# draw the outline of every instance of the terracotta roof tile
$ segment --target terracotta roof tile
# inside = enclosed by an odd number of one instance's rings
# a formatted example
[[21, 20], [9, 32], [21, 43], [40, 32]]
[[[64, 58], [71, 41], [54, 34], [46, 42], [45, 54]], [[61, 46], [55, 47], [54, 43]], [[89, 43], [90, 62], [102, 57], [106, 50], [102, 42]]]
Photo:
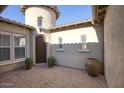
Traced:
[[23, 27], [31, 29], [36, 29], [32, 26], [28, 26], [30, 25], [23, 24], [14, 20], [9, 20], [11, 19], [5, 18], [0, 16], [0, 21], [1, 21], [13, 24]]
[[81, 20], [70, 23], [58, 25], [54, 27], [49, 28], [46, 30], [52, 30], [61, 28], [66, 27], [77, 25], [81, 24], [85, 24], [93, 21], [90, 19], [86, 19], [88, 20]]
[[58, 10], [57, 6], [53, 5], [21, 5], [20, 7], [20, 11], [21, 10], [23, 14], [25, 14], [25, 10], [29, 7], [35, 6], [40, 7], [45, 7], [50, 9], [53, 10], [56, 15], [56, 18], [57, 20], [60, 14], [59, 10]]

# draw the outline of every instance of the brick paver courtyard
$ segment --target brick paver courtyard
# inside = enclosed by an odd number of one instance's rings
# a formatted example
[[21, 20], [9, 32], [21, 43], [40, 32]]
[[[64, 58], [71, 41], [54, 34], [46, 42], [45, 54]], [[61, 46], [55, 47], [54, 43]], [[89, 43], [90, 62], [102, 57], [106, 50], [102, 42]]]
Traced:
[[59, 88], [57, 87], [64, 88], [71, 88], [69, 87], [79, 88], [90, 87], [90, 88], [94, 87], [98, 87], [102, 88], [103, 87], [107, 87], [104, 76], [102, 75], [98, 77], [91, 77], [87, 75], [86, 71], [81, 70], [77, 69], [74, 69], [61, 66], [56, 66], [52, 68], [48, 68], [46, 64], [40, 64], [33, 66], [34, 67], [30, 70], [25, 70], [24, 68], [11, 71], [3, 73], [0, 74], [0, 87], [12, 87], [25, 88], [27, 87], [32, 88], [30, 87], [39, 88]]

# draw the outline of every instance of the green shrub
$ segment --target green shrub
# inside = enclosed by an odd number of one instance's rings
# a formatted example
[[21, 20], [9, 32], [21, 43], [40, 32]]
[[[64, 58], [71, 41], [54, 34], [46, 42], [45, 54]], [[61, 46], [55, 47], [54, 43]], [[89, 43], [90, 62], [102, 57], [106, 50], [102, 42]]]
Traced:
[[27, 70], [31, 69], [33, 64], [33, 62], [31, 58], [26, 58], [25, 61], [25, 65]]
[[30, 58], [26, 58], [25, 60], [25, 64], [28, 65], [32, 65], [33, 63], [32, 59]]
[[47, 61], [48, 62], [48, 66], [51, 67], [53, 67], [54, 66], [56, 61], [54, 57], [50, 56]]

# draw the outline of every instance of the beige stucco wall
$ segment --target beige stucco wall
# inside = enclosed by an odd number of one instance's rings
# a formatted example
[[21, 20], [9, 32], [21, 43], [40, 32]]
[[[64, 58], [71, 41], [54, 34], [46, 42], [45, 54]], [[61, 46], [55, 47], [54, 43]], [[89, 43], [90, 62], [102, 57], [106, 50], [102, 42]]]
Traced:
[[[14, 34], [17, 34], [26, 35], [27, 39], [26, 43], [27, 41], [26, 53], [26, 57], [31, 57], [32, 53], [30, 51], [32, 42], [30, 38], [31, 38], [31, 33], [32, 33], [29, 29], [15, 25], [6, 23], [4, 22], [0, 22], [0, 32], [5, 32], [10, 33], [11, 36]], [[17, 68], [20, 67], [22, 67], [22, 64], [23, 64], [24, 67], [24, 63], [25, 58], [18, 59], [14, 59], [14, 55], [13, 51], [14, 51], [12, 47], [10, 51], [12, 51], [10, 55], [10, 59], [11, 60], [7, 61], [0, 62], [0, 69], [1, 71], [0, 72], [2, 72], [14, 69], [17, 67]], [[13, 39], [11, 38], [11, 44], [13, 44]], [[6, 68], [7, 68], [7, 70], [3, 69]], [[22, 62], [23, 62], [23, 63], [19, 63]], [[20, 64], [20, 66], [18, 65]]]
[[24, 65], [25, 65], [23, 61], [21, 62], [15, 63], [6, 65], [0, 66], [0, 73], [1, 73], [13, 70], [24, 67]]
[[50, 54], [50, 36], [49, 31], [45, 30], [42, 30], [41, 33], [37, 24], [37, 18], [41, 16], [43, 19], [43, 23], [42, 28], [46, 28], [44, 29], [50, 28], [56, 25], [56, 15], [51, 9], [43, 7], [39, 7], [33, 6], [31, 8], [30, 6], [27, 10], [26, 8], [25, 15], [25, 23], [29, 25], [33, 26], [37, 29], [36, 30], [33, 34], [33, 38], [32, 39], [33, 43], [32, 47], [33, 51], [33, 55], [32, 53], [34, 61], [36, 64], [35, 55], [36, 55], [35, 52], [35, 37], [40, 36], [40, 35], [45, 37], [46, 38], [46, 42], [47, 46], [46, 45], [47, 49], [46, 47], [47, 57], [46, 57], [47, 59]]
[[37, 29], [37, 33], [39, 34], [43, 33], [41, 34], [45, 34], [42, 32], [44, 31], [40, 32], [38, 27], [37, 24], [37, 18], [41, 16], [43, 19], [43, 23], [42, 27], [46, 29], [52, 27], [56, 25], [56, 14], [50, 9], [43, 7], [39, 7], [33, 6], [28, 8], [27, 8], [25, 12], [25, 23], [29, 25], [33, 26]]
[[109, 6], [109, 7], [106, 14], [104, 24], [104, 51], [105, 49], [104, 54], [105, 70], [105, 74], [107, 82], [109, 87], [124, 87], [124, 11], [123, 13], [124, 9], [124, 6]]
[[10, 24], [3, 22], [0, 21], [0, 30], [6, 32], [16, 33], [19, 34], [17, 33], [22, 34], [28, 34], [29, 33], [29, 29], [22, 27], [16, 25]]
[[[57, 64], [66, 66], [71, 67], [83, 69], [85, 69], [85, 63], [87, 60], [87, 58], [92, 57], [97, 59], [101, 61], [102, 63], [103, 61], [103, 30], [101, 26], [96, 26], [92, 27], [92, 26], [85, 27], [81, 26], [83, 27], [77, 27], [72, 29], [68, 29], [56, 32], [51, 33], [51, 55], [55, 57], [57, 61]], [[79, 52], [80, 46], [80, 44], [79, 44], [81, 40], [80, 38], [83, 34], [87, 35], [87, 41], [88, 45], [87, 46], [90, 52], [84, 53], [86, 52], [81, 53]], [[58, 37], [62, 37], [63, 47], [64, 51], [62, 52], [55, 50], [58, 49]]]

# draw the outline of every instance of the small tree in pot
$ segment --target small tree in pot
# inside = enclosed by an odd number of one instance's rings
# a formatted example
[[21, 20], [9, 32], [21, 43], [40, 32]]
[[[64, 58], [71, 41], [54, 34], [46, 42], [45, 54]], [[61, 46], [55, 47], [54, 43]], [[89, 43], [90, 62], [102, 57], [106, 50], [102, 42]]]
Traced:
[[53, 67], [55, 65], [56, 61], [54, 57], [50, 56], [47, 61], [48, 65], [48, 67]]
[[27, 70], [32, 68], [33, 62], [31, 58], [26, 58], [25, 61], [25, 65]]

